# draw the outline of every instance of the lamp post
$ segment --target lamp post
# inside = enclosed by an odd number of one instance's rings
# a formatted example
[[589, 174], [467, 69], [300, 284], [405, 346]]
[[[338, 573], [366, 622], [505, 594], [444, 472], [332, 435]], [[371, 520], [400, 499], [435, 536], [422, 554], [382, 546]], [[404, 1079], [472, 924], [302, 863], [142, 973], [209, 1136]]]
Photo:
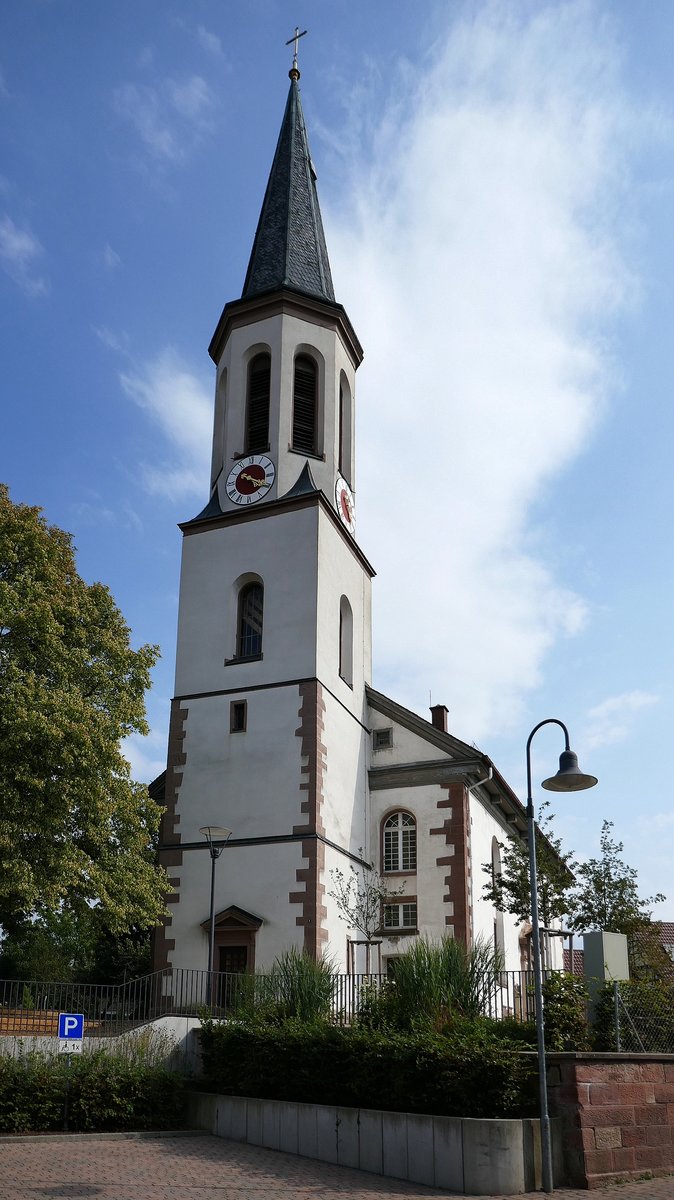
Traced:
[[208, 962], [208, 968], [209, 978], [213, 970], [215, 923], [215, 879], [216, 863], [232, 831], [226, 828], [211, 825], [199, 828], [199, 831], [206, 839], [211, 859], [210, 904]]
[[555, 775], [543, 781], [541, 785], [544, 789], [559, 792], [567, 792], [587, 789], [596, 785], [598, 781], [596, 777], [584, 774], [580, 771], [576, 754], [570, 749], [569, 735], [565, 725], [557, 718], [548, 718], [536, 725], [529, 736], [526, 747], [527, 777], [527, 817], [531, 904], [531, 917], [534, 958], [535, 1009], [538, 1057], [542, 1175], [543, 1191], [553, 1192], [552, 1156], [547, 1094], [541, 952], [539, 921], [534, 809], [532, 795], [531, 768], [531, 742], [538, 730], [547, 724], [556, 724], [563, 730], [565, 737], [565, 750], [560, 756], [559, 770]]

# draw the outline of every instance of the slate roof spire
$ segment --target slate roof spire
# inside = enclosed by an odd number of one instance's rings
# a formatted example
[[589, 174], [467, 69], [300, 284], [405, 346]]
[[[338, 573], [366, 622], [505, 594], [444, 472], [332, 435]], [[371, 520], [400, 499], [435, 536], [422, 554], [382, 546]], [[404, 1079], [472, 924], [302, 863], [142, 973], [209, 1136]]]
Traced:
[[327, 250], [316, 189], [316, 175], [310, 155], [298, 84], [300, 74], [295, 61], [289, 73], [291, 82], [286, 107], [257, 228], [241, 299], [282, 288], [288, 288], [331, 302], [335, 300]]

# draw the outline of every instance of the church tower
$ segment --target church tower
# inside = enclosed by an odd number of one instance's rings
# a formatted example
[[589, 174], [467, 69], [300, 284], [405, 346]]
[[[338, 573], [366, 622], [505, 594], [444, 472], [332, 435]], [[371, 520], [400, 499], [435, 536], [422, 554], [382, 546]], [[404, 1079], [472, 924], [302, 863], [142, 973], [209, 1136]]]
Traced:
[[366, 689], [371, 673], [370, 584], [373, 572], [354, 538], [354, 377], [363, 353], [347, 314], [335, 299], [294, 60], [290, 88], [241, 298], [225, 305], [208, 351], [217, 367], [210, 500], [200, 515], [184, 524], [175, 690], [170, 725], [161, 858], [171, 877], [170, 915], [155, 942], [155, 966], [207, 967], [210, 857], [200, 827], [223, 826], [232, 831], [216, 872], [214, 970], [267, 968], [279, 952], [292, 947], [346, 961], [346, 932], [328, 895], [331, 869], [347, 867], [367, 844], [369, 739]]

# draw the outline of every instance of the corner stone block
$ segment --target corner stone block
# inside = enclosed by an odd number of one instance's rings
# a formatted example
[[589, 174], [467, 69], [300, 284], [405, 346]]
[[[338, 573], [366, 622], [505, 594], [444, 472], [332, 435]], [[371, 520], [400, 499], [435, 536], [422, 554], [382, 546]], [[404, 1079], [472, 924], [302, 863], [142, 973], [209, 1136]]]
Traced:
[[339, 1165], [358, 1168], [359, 1164], [359, 1114], [357, 1109], [349, 1108], [337, 1108], [337, 1161]]
[[246, 1140], [249, 1144], [261, 1146], [265, 1144], [263, 1138], [263, 1116], [264, 1106], [266, 1102], [262, 1100], [247, 1098], [247, 1119]]
[[287, 1153], [298, 1155], [298, 1107], [296, 1103], [288, 1102], [280, 1105], [279, 1134], [279, 1149]]
[[316, 1110], [316, 1129], [317, 1147], [316, 1158], [322, 1161], [335, 1164], [338, 1162], [337, 1141], [337, 1107], [319, 1105]]
[[359, 1169], [378, 1174], [383, 1174], [383, 1145], [382, 1112], [375, 1110], [360, 1110], [358, 1118], [359, 1126]]
[[263, 1101], [262, 1116], [262, 1145], [268, 1148], [276, 1150], [280, 1150], [280, 1116], [283, 1105], [277, 1101], [269, 1100]]
[[434, 1186], [455, 1193], [462, 1193], [464, 1188], [463, 1146], [462, 1137], [462, 1122], [460, 1118], [436, 1116], [432, 1118], [434, 1135]]
[[318, 1158], [317, 1145], [317, 1127], [316, 1116], [317, 1108], [313, 1105], [299, 1103], [297, 1107], [298, 1115], [298, 1155], [314, 1159]]
[[402, 1179], [408, 1179], [407, 1130], [407, 1118], [405, 1114], [390, 1112], [382, 1112], [383, 1170], [384, 1176]]
[[411, 1181], [431, 1186], [435, 1183], [434, 1170], [434, 1154], [433, 1117], [426, 1115], [407, 1114], [407, 1178]]
[[480, 1195], [499, 1192], [509, 1196], [526, 1191], [524, 1173], [524, 1154], [522, 1122], [517, 1120], [462, 1119], [464, 1178], [464, 1190], [467, 1194]]

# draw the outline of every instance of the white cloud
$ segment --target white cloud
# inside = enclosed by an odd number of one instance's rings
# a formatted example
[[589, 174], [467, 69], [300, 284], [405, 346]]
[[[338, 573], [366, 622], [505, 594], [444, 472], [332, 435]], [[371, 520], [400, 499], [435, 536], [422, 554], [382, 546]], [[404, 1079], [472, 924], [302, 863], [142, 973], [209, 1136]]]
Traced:
[[27, 296], [33, 297], [44, 295], [49, 291], [48, 281], [38, 272], [38, 264], [43, 257], [44, 251], [40, 242], [28, 228], [19, 228], [6, 213], [0, 220], [0, 262], [7, 273]]
[[161, 430], [171, 451], [170, 457], [166, 461], [142, 466], [144, 486], [152, 493], [174, 497], [191, 495], [203, 498], [209, 475], [209, 460], [212, 426], [212, 397], [199, 378], [188, 369], [172, 348], [166, 348], [156, 358], [137, 369], [121, 373], [120, 380], [126, 394], [148, 413]]
[[181, 81], [166, 79], [154, 85], [126, 83], [115, 90], [113, 100], [117, 112], [132, 124], [146, 149], [154, 159], [167, 163], [178, 164], [183, 163], [208, 126], [207, 115], [212, 105], [212, 93], [206, 82], [197, 74]]
[[108, 244], [106, 244], [102, 254], [102, 261], [106, 267], [112, 270], [116, 269], [121, 263], [121, 256]]
[[199, 43], [211, 53], [217, 56], [221, 56], [223, 52], [221, 40], [217, 35], [211, 32], [201, 25], [198, 25], [196, 32], [196, 36]]
[[529, 692], [540, 683], [546, 656], [558, 641], [577, 632], [587, 619], [585, 602], [556, 579], [531, 511], [546, 486], [588, 445], [615, 381], [606, 341], [609, 319], [634, 299], [635, 285], [620, 254], [617, 219], [631, 119], [618, 76], [618, 52], [599, 7], [591, 3], [536, 6], [494, 3], [451, 23], [422, 79], [401, 67], [392, 101], [382, 118], [364, 96], [342, 146], [343, 209], [326, 222], [338, 294], [367, 341], [367, 357], [359, 376], [359, 541], [380, 572], [374, 589], [375, 682], [414, 708], [424, 709], [429, 691], [450, 707], [453, 728], [471, 739], [507, 732], [521, 716]]
[[583, 744], [591, 749], [624, 740], [630, 733], [634, 718], [640, 711], [659, 703], [659, 697], [650, 693], [636, 690], [610, 697], [588, 711], [584, 729]]
[[128, 355], [130, 342], [129, 335], [124, 331], [116, 332], [105, 326], [93, 326], [93, 331], [98, 338], [106, 348], [120, 354]]

